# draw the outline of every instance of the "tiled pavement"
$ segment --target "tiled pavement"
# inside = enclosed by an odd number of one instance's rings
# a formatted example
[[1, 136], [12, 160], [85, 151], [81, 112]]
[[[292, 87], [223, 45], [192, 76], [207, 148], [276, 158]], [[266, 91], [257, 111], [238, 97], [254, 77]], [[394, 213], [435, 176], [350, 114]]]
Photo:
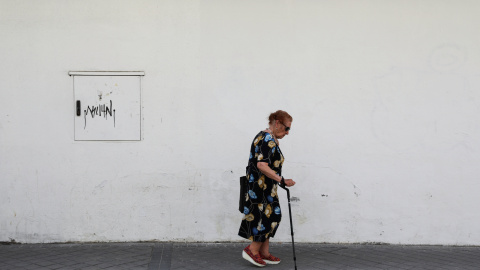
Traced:
[[[0, 269], [143, 269], [147, 270], [168, 269], [258, 269], [241, 257], [241, 251], [248, 244], [244, 243], [100, 243], [96, 244], [44, 244], [0, 245]], [[348, 245], [295, 243], [298, 269], [433, 269], [437, 270], [450, 269], [480, 269], [480, 247], [423, 246], [379, 245]], [[263, 269], [294, 269], [292, 249], [291, 243], [271, 243], [271, 252], [283, 260], [279, 265], [269, 265]]]

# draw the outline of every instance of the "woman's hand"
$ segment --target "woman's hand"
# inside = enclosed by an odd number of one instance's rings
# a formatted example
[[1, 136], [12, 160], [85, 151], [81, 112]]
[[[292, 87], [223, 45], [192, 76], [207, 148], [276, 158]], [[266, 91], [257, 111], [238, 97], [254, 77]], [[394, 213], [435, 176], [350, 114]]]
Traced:
[[288, 188], [289, 187], [293, 186], [297, 183], [291, 179], [284, 179], [285, 184]]

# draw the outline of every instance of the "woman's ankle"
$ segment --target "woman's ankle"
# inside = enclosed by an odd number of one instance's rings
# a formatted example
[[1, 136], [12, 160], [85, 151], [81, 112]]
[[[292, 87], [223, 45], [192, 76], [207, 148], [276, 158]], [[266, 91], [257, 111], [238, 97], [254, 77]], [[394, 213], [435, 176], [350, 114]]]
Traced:
[[248, 247], [250, 251], [253, 255], [261, 254], [260, 250], [260, 246], [258, 246], [254, 244], [252, 245], [251, 243]]

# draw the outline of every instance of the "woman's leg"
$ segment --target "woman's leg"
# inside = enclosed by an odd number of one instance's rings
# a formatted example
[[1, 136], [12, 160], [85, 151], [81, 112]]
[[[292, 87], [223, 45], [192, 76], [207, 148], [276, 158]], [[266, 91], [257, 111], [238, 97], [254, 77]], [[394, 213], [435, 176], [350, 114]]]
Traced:
[[260, 250], [264, 243], [265, 242], [258, 242], [252, 241], [252, 243], [250, 245], [250, 251], [255, 255], [260, 254], [258, 253], [262, 251]]
[[262, 245], [260, 249], [260, 254], [262, 258], [266, 263], [267, 264], [277, 264], [281, 262], [280, 258], [278, 258], [270, 254], [269, 249], [269, 239], [267, 239]]
[[270, 255], [269, 250], [269, 239], [266, 239], [266, 241], [262, 243], [261, 242], [261, 246], [259, 252], [264, 256], [268, 256]]

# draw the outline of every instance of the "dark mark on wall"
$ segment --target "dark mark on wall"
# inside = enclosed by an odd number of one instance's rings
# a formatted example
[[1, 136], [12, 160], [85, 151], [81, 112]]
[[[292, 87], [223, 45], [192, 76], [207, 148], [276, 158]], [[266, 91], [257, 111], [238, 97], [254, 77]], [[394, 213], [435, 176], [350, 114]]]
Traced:
[[301, 200], [297, 197], [292, 197], [291, 200], [292, 202], [296, 202]]
[[16, 240], [12, 238], [9, 237], [10, 241], [11, 242], [4, 241], [0, 241], [0, 245], [10, 245], [21, 244], [18, 242], [16, 242]]
[[87, 106], [87, 108], [84, 112], [85, 125], [84, 128], [85, 130], [87, 123], [87, 116], [89, 113], [93, 119], [96, 116], [102, 116], [102, 111], [103, 113], [103, 117], [107, 120], [108, 120], [108, 116], [112, 117], [113, 115], [113, 120], [114, 126], [115, 128], [115, 109], [113, 109], [112, 99], [111, 101], [110, 99], [110, 107], [105, 104], [104, 104], [97, 106]]

